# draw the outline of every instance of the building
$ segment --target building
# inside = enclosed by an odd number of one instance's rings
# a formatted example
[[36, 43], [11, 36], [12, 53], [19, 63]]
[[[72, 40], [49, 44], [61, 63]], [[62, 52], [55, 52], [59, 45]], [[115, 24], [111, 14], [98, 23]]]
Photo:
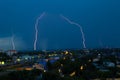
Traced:
[[17, 51], [15, 50], [9, 50], [5, 53], [9, 56], [12, 56], [13, 54], [17, 54]]

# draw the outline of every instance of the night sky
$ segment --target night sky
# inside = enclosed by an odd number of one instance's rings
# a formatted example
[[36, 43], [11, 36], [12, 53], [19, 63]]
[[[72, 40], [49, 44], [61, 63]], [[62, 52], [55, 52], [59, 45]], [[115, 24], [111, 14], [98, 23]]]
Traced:
[[44, 50], [65, 49], [81, 49], [83, 48], [82, 43], [82, 39], [79, 27], [70, 24], [59, 16], [61, 14], [73, 21], [80, 24], [82, 27], [85, 34], [87, 48], [98, 48], [109, 47], [116, 48], [120, 47], [120, 0], [0, 0], [0, 49], [6, 50], [12, 49], [11, 38], [11, 37], [14, 33], [14, 39], [15, 45], [17, 50], [33, 50], [33, 47], [35, 35], [35, 30], [34, 28], [36, 19], [44, 12], [46, 13], [45, 15], [39, 22], [38, 30], [39, 30], [37, 46], [37, 50]]

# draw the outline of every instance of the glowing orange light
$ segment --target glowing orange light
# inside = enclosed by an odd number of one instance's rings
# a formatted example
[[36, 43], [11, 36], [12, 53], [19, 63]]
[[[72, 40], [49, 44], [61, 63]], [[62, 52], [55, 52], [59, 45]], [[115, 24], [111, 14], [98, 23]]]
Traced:
[[29, 70], [28, 71], [32, 70], [32, 68], [25, 68], [25, 70]]

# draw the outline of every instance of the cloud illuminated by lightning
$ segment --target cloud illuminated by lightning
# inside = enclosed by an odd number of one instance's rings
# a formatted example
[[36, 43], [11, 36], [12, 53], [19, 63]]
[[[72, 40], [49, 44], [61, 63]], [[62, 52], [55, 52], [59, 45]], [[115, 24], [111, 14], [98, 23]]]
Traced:
[[[11, 40], [12, 40], [11, 36], [6, 36], [8, 37], [3, 37], [1, 38], [0, 36], [0, 49], [5, 50], [11, 50], [11, 44], [12, 46]], [[26, 44], [22, 38], [23, 37], [16, 36], [15, 39], [15, 50], [17, 47], [17, 50], [26, 50]]]
[[35, 37], [34, 46], [34, 50], [36, 50], [36, 46], [38, 37], [38, 29], [39, 19], [40, 21], [45, 14], [45, 12], [44, 12], [36, 19], [35, 28]]
[[15, 47], [14, 36], [14, 34], [11, 38], [12, 45], [12, 49], [15, 50], [16, 48]]
[[84, 33], [82, 28], [79, 24], [72, 21], [65, 17], [66, 16], [60, 15], [60, 17], [67, 21], [69, 23], [75, 25], [79, 27], [82, 35], [82, 37], [83, 43], [82, 41], [83, 45], [83, 48], [86, 48], [85, 39]]

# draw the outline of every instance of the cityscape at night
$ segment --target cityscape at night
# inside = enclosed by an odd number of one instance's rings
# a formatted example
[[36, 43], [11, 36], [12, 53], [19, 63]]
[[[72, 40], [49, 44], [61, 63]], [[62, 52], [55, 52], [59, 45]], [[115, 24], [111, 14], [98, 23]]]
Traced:
[[21, 1], [15, 0], [10, 1], [8, 0], [0, 1], [0, 10], [1, 8], [0, 15], [0, 80], [120, 80], [120, 30], [120, 1], [118, 0], [78, 0], [75, 1], [71, 0], [51, 0], [53, 1], [47, 0], [19, 0]]

